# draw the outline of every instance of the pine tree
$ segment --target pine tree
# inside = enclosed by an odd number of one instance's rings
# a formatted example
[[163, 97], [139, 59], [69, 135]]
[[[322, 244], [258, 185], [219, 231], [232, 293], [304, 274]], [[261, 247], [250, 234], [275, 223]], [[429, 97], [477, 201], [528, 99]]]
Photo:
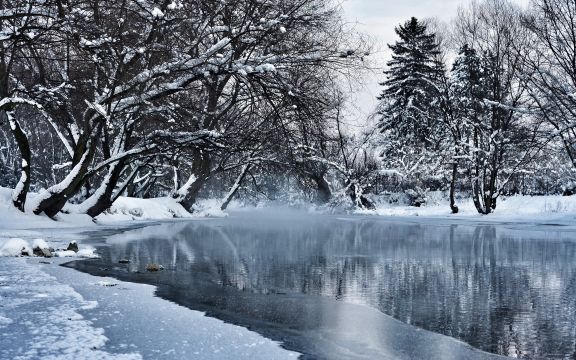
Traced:
[[[475, 49], [471, 48], [466, 43], [460, 50], [458, 56], [454, 62], [449, 81], [448, 97], [449, 105], [445, 114], [446, 124], [451, 134], [452, 170], [450, 189], [450, 206], [453, 213], [457, 213], [459, 210], [455, 203], [455, 191], [457, 178], [462, 159], [472, 159], [477, 158], [479, 145], [477, 139], [478, 130], [481, 125], [483, 108], [483, 100], [485, 96], [484, 74], [482, 62]], [[465, 166], [470, 168], [470, 161]]]
[[485, 97], [483, 69], [482, 61], [475, 50], [467, 45], [463, 45], [460, 50], [458, 56], [454, 62], [450, 79], [450, 92], [453, 100], [454, 118], [460, 122], [473, 123], [477, 122], [483, 107], [483, 98]]
[[434, 147], [440, 119], [441, 80], [444, 75], [444, 68], [442, 63], [438, 60], [440, 52], [435, 34], [428, 34], [426, 25], [413, 18], [394, 30], [401, 39], [389, 47], [393, 53], [391, 61], [387, 64], [389, 68], [385, 73], [387, 80], [381, 84], [385, 88], [379, 98], [381, 102], [379, 114], [381, 115], [380, 126], [382, 131], [388, 133], [387, 137], [396, 138], [406, 145], [418, 145], [428, 148]]

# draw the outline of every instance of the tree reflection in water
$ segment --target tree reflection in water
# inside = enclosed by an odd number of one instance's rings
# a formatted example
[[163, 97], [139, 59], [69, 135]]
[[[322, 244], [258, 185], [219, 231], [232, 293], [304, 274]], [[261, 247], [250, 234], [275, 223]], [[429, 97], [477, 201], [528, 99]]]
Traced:
[[486, 351], [509, 356], [531, 358], [576, 358], [576, 242], [571, 239], [573, 234], [552, 228], [548, 231], [530, 231], [498, 225], [437, 225], [362, 219], [340, 219], [326, 215], [290, 219], [266, 218], [257, 221], [246, 217], [165, 225], [146, 229], [129, 236], [123, 235], [110, 238], [107, 256], [112, 263], [124, 257], [132, 259], [131, 270], [141, 269], [148, 262], [161, 263], [168, 267], [173, 281], [182, 283], [185, 275], [224, 287], [256, 294], [295, 294], [318, 295], [352, 303], [368, 305], [403, 322], [457, 338]]

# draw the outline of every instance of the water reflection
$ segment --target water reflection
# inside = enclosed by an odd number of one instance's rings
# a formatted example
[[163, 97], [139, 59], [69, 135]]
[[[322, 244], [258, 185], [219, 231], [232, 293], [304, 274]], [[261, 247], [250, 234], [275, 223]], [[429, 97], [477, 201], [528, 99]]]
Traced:
[[[319, 295], [346, 303], [368, 305], [405, 323], [460, 339], [475, 347], [493, 353], [522, 358], [576, 358], [576, 242], [570, 232], [511, 229], [500, 226], [468, 226], [420, 224], [363, 219], [340, 219], [333, 217], [300, 217], [288, 220], [271, 217], [255, 220], [250, 217], [239, 216], [231, 219], [164, 225], [111, 238], [104, 261], [115, 263], [122, 258], [130, 258], [130, 271], [142, 270], [146, 263], [157, 262], [169, 268], [161, 281], [175, 286], [159, 291], [172, 298], [188, 298], [189, 304], [216, 307], [232, 313], [251, 300], [253, 309], [243, 315], [276, 319], [285, 326], [304, 327], [308, 325], [290, 323], [296, 319], [291, 315], [301, 303], [319, 298], [301, 295]], [[236, 294], [281, 294], [295, 299], [293, 308], [269, 305], [271, 296], [257, 297]], [[322, 311], [310, 305], [304, 318], [316, 316]], [[212, 286], [207, 296], [206, 283]], [[256, 314], [268, 311], [269, 315]], [[204, 294], [196, 294], [199, 288]]]

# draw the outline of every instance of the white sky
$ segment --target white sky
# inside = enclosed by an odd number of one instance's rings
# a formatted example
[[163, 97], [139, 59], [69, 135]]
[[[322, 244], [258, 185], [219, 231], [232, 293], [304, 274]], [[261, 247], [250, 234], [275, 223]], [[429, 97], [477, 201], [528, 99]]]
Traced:
[[[370, 113], [376, 105], [376, 97], [380, 91], [378, 83], [384, 80], [382, 73], [383, 68], [390, 55], [386, 44], [394, 42], [398, 39], [393, 29], [413, 16], [421, 19], [435, 17], [442, 21], [448, 22], [455, 17], [458, 7], [471, 2], [473, 0], [343, 0], [344, 13], [348, 21], [357, 23], [356, 27], [359, 31], [373, 36], [378, 43], [379, 53], [373, 54], [373, 58], [382, 69], [367, 79], [365, 89], [357, 94], [355, 102], [360, 109], [364, 116]], [[530, 0], [510, 0], [523, 6], [527, 5]]]

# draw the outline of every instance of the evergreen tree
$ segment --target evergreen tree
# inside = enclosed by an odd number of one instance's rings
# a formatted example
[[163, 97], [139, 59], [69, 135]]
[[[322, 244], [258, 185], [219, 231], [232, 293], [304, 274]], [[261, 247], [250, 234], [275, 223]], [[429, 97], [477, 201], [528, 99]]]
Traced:
[[[460, 166], [464, 159], [474, 159], [481, 155], [478, 151], [480, 145], [477, 138], [478, 130], [482, 123], [483, 101], [485, 95], [484, 74], [482, 62], [475, 49], [471, 48], [466, 43], [460, 50], [458, 56], [454, 62], [448, 86], [448, 105], [445, 109], [445, 121], [451, 135], [451, 146], [452, 159], [451, 164], [452, 170], [450, 188], [450, 206], [453, 214], [459, 211], [455, 203], [455, 196], [456, 184]], [[466, 167], [470, 168], [470, 162], [466, 162]]]
[[394, 30], [401, 39], [388, 47], [393, 51], [392, 60], [387, 63], [389, 68], [385, 73], [387, 80], [381, 84], [385, 88], [379, 98], [381, 102], [379, 114], [381, 115], [380, 126], [390, 140], [396, 138], [406, 145], [420, 145], [426, 148], [430, 148], [436, 146], [438, 126], [441, 118], [440, 113], [441, 86], [444, 69], [443, 65], [439, 60], [440, 51], [435, 34], [428, 34], [426, 25], [414, 18]]
[[485, 91], [482, 61], [475, 50], [467, 45], [461, 47], [457, 57], [454, 62], [450, 78], [450, 94], [453, 101], [454, 118], [458, 121], [453, 126], [477, 123], [483, 107], [483, 100], [485, 96]]

